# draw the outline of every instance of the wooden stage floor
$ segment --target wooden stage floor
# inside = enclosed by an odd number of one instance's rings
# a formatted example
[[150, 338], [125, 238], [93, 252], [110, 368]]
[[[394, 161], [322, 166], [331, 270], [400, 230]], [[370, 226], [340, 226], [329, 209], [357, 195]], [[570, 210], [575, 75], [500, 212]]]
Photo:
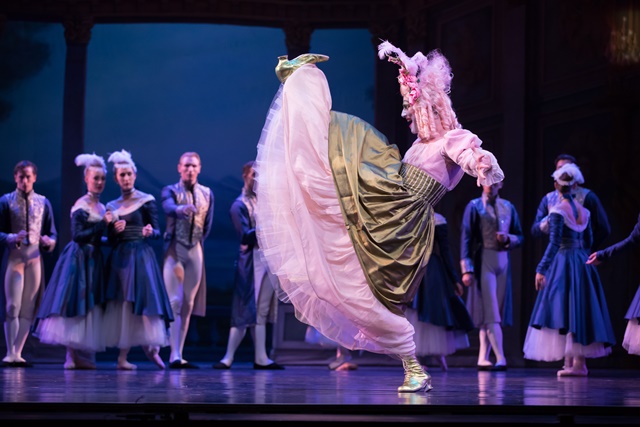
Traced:
[[254, 370], [251, 363], [235, 363], [230, 370], [213, 370], [210, 363], [196, 363], [201, 369], [187, 370], [159, 370], [149, 361], [139, 362], [137, 371], [117, 371], [113, 361], [99, 361], [97, 370], [64, 370], [61, 363], [37, 363], [31, 368], [0, 368], [1, 393], [0, 420], [78, 423], [89, 426], [97, 422], [161, 423], [188, 424], [216, 421], [228, 425], [259, 421], [260, 425], [356, 425], [411, 424], [449, 425], [490, 424], [563, 425], [640, 425], [640, 370], [614, 370], [592, 369], [586, 378], [557, 378], [555, 368], [511, 368], [504, 372], [481, 372], [469, 367], [453, 367], [444, 373], [438, 366], [429, 368], [433, 381], [433, 390], [427, 393], [398, 393], [396, 389], [404, 379], [401, 366], [360, 366], [356, 371], [332, 372], [325, 366], [292, 365], [281, 371]]

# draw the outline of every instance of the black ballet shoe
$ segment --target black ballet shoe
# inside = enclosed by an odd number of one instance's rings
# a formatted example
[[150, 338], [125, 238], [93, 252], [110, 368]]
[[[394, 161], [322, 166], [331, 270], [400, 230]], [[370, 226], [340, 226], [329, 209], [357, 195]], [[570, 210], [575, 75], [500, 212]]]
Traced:
[[260, 365], [254, 362], [253, 369], [258, 370], [283, 370], [286, 368], [274, 362], [268, 365]]
[[175, 360], [169, 364], [169, 369], [199, 369], [199, 366], [196, 365], [189, 362], [183, 362], [180, 360]]
[[222, 370], [230, 369], [232, 367], [229, 365], [227, 365], [221, 362], [216, 362], [212, 367], [213, 369], [217, 369]]
[[493, 372], [500, 372], [508, 370], [506, 365], [495, 365], [489, 369]]
[[490, 371], [494, 370], [494, 366], [492, 365], [477, 365], [477, 370], [480, 371]]

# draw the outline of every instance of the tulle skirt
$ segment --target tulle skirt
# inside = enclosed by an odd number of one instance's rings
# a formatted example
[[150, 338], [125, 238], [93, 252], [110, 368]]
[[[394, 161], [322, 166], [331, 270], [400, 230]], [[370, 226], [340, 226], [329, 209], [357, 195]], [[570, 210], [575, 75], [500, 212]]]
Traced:
[[[526, 354], [535, 355], [535, 347], [543, 343], [537, 339], [547, 336], [552, 340], [561, 339], [566, 334], [572, 334], [572, 341], [588, 348], [593, 343], [600, 343], [607, 347], [613, 346], [616, 342], [602, 285], [597, 271], [594, 266], [586, 264], [587, 251], [577, 248], [559, 249], [546, 274], [547, 285], [540, 290], [536, 299], [529, 323], [530, 328], [527, 337], [539, 343], [534, 345], [525, 340]], [[543, 330], [548, 328], [557, 332], [549, 335], [545, 332], [537, 333], [531, 329]]]
[[[282, 109], [289, 108], [283, 104], [280, 90], [272, 105], [258, 147], [256, 184], [258, 197], [256, 210], [259, 243], [272, 273], [278, 277], [282, 292], [279, 296], [282, 300], [293, 304], [297, 319], [312, 326], [327, 338], [351, 350], [359, 349], [382, 354], [412, 354], [416, 348], [413, 340], [414, 328], [404, 316], [394, 314], [375, 297], [368, 283], [347, 230], [336, 191], [329, 158], [327, 139], [330, 118], [297, 120], [301, 129], [288, 128], [286, 137]], [[310, 93], [295, 110], [300, 111], [311, 108], [303, 103], [317, 101], [316, 94]]]
[[529, 327], [526, 336], [523, 350], [525, 359], [550, 362], [563, 360], [565, 356], [582, 356], [586, 358], [597, 358], [606, 356], [611, 353], [611, 346], [606, 346], [600, 342], [594, 342], [588, 345], [583, 345], [574, 341], [573, 334], [560, 334], [558, 330], [544, 328], [540, 329]]
[[45, 289], [36, 317], [42, 319], [55, 315], [65, 317], [83, 317], [93, 310], [93, 308], [103, 303], [105, 299], [104, 261], [100, 246], [88, 244], [80, 245], [72, 241], [65, 247], [60, 255]]
[[633, 299], [626, 313], [625, 317], [628, 321], [623, 340], [622, 346], [627, 350], [629, 354], [633, 354], [640, 355], [640, 286], [639, 286]]
[[413, 325], [415, 329], [414, 340], [416, 344], [416, 356], [446, 356], [455, 353], [458, 349], [469, 348], [469, 341], [467, 332], [463, 330], [455, 330], [432, 324], [419, 321], [417, 311], [413, 309], [408, 309], [406, 313], [407, 318]]
[[106, 347], [129, 348], [136, 346], [153, 346], [164, 347], [169, 345], [168, 336], [168, 331], [165, 321], [161, 316], [155, 315], [136, 315], [133, 311], [133, 306], [131, 302], [122, 302], [114, 301], [107, 304], [105, 311], [103, 333]]
[[104, 261], [100, 246], [89, 244], [80, 245], [73, 241], [66, 245], [59, 257], [45, 290], [37, 312], [33, 335], [37, 337], [41, 342], [54, 345], [63, 345], [74, 349], [92, 352], [105, 351], [105, 346], [102, 331], [103, 313], [102, 304], [104, 300]]
[[637, 318], [632, 319], [628, 320], [627, 325], [624, 336], [622, 345], [624, 349], [626, 349], [629, 354], [633, 354], [640, 355], [640, 326], [639, 322]]
[[94, 307], [86, 316], [70, 317], [64, 317], [57, 315], [52, 315], [44, 319], [38, 321], [34, 336], [38, 337], [41, 342], [54, 345], [63, 345], [78, 350], [82, 350], [90, 352], [100, 352], [105, 350], [105, 342], [103, 332], [103, 309], [100, 307]]

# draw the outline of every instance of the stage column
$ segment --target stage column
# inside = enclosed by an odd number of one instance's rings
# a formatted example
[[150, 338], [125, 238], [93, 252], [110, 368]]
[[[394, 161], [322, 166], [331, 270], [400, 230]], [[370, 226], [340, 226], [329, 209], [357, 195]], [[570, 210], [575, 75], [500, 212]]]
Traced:
[[74, 160], [77, 155], [84, 152], [84, 127], [86, 75], [87, 49], [93, 25], [93, 19], [89, 17], [72, 17], [63, 21], [65, 38], [67, 47], [65, 69], [63, 109], [62, 155], [61, 160], [62, 171], [61, 180], [62, 189], [61, 196], [61, 213], [57, 219], [59, 236], [58, 247], [63, 247], [71, 240], [71, 225], [69, 213], [72, 206], [76, 199], [82, 195], [84, 187], [83, 180], [83, 170], [75, 165]]
[[285, 35], [285, 42], [287, 49], [288, 58], [293, 59], [302, 54], [306, 53], [310, 53], [310, 41], [314, 29], [310, 26], [305, 24], [291, 24], [283, 28]]

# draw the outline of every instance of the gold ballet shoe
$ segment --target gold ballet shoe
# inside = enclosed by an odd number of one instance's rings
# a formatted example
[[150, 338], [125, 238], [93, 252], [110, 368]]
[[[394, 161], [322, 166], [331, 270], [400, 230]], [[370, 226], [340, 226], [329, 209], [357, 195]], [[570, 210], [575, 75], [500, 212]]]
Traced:
[[276, 74], [279, 80], [283, 83], [285, 83], [286, 79], [295, 71], [303, 65], [308, 64], [315, 64], [315, 63], [327, 61], [329, 57], [321, 54], [305, 53], [291, 60], [285, 55], [277, 57], [279, 61], [276, 67]]
[[431, 381], [431, 377], [424, 369], [415, 356], [411, 356], [407, 357], [403, 357], [402, 361], [405, 373], [404, 383], [398, 388], [398, 392], [417, 392], [423, 390], [428, 393], [432, 388]]

